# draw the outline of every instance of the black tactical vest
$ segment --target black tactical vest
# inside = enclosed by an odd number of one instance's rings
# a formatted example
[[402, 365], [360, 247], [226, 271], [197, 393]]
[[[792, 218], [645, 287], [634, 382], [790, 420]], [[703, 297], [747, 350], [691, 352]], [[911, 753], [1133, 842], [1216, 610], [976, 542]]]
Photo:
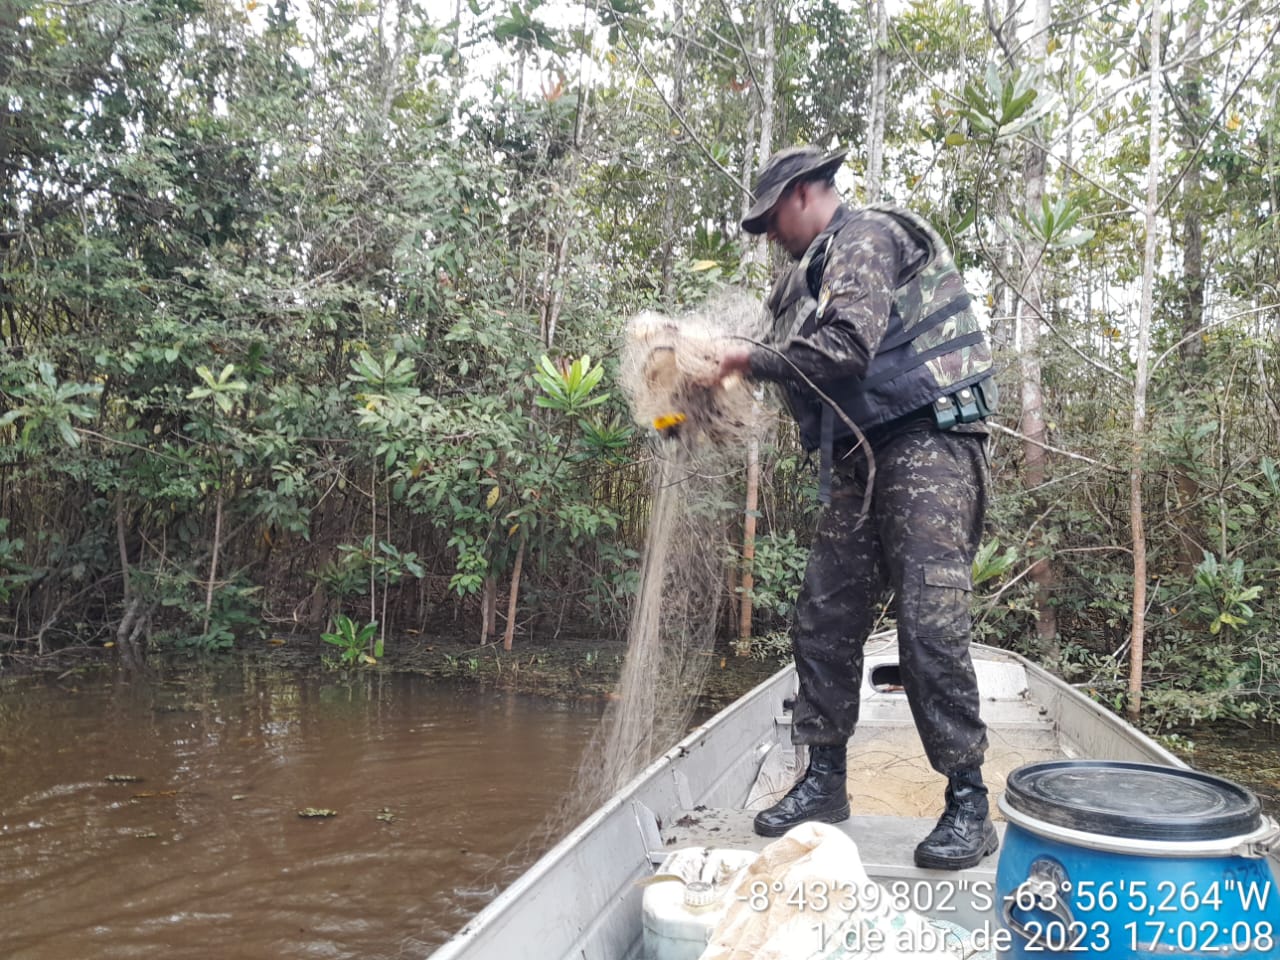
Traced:
[[[945, 243], [925, 220], [902, 208], [877, 206], [847, 212], [824, 239], [819, 238], [802, 259], [778, 280], [768, 302], [775, 318], [774, 341], [782, 346], [789, 337], [811, 334], [820, 323], [818, 304], [828, 252], [852, 223], [882, 220], [885, 229], [901, 228], [929, 253], [907, 276], [899, 276], [886, 334], [872, 358], [865, 376], [823, 384], [823, 390], [864, 433], [937, 404], [959, 403], [957, 396], [993, 375], [992, 354], [971, 307], [971, 300]], [[852, 435], [852, 431], [820, 401], [803, 381], [786, 380], [785, 389], [788, 405], [799, 424], [802, 442], [810, 452]], [[988, 400], [994, 403], [994, 390], [987, 389]]]

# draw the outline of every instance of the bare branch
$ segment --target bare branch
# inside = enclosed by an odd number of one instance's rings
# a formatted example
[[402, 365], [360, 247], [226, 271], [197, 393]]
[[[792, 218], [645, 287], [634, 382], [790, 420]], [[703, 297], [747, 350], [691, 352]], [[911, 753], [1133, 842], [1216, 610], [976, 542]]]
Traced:
[[990, 420], [987, 425], [995, 430], [1024, 442], [1032, 444], [1050, 452], [1103, 469], [1121, 473], [1126, 472], [1125, 468], [1114, 467], [1084, 455], [1065, 450], [1031, 438], [1017, 431]]
[[763, 93], [759, 79], [756, 74], [752, 57], [732, 12], [726, 0], [719, 0], [726, 17], [733, 27], [738, 47], [742, 54], [752, 81], [752, 88], [756, 98], [762, 109], [766, 108]]
[[[1121, 372], [1086, 353], [1060, 332], [1054, 324], [1032, 303], [1038, 320], [1046, 326], [1054, 336], [1086, 363], [1127, 385], [1132, 385], [1132, 380]], [[995, 275], [1008, 285], [1020, 301], [1027, 302], [1019, 286], [1001, 270], [996, 258], [987, 249], [979, 234], [979, 243]]]
[[648, 68], [641, 53], [633, 43], [620, 19], [615, 17], [615, 22], [619, 28], [619, 33], [639, 68], [644, 74], [672, 117], [676, 119], [695, 145], [712, 165], [717, 170], [739, 190], [745, 189], [734, 174], [725, 168], [715, 157], [697, 135], [683, 115], [669, 100]]
[[1242, 317], [1280, 310], [1280, 306], [1274, 305], [1265, 305], [1260, 307], [1240, 311], [1203, 325], [1179, 339], [1152, 361], [1151, 368], [1152, 372], [1182, 345], [1202, 334], [1207, 330], [1227, 324]]
[[1218, 122], [1228, 107], [1234, 100], [1264, 54], [1270, 51], [1280, 29], [1280, 19], [1272, 28], [1266, 40], [1242, 74], [1240, 79], [1231, 92], [1222, 102], [1202, 133], [1192, 154], [1183, 165], [1169, 187], [1164, 197], [1158, 201], [1157, 210], [1163, 209], [1177, 192], [1179, 186], [1194, 162], [1200, 155], [1210, 134], [1216, 129]]

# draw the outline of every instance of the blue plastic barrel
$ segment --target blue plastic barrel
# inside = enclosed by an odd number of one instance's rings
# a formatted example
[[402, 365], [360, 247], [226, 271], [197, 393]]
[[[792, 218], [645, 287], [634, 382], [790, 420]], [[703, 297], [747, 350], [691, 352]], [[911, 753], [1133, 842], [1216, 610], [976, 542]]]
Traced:
[[1275, 823], [1263, 816], [1256, 796], [1236, 783], [1192, 770], [1131, 762], [1072, 760], [1028, 764], [1012, 772], [998, 804], [1008, 823], [996, 871], [997, 913], [1002, 926], [995, 939], [998, 955], [1005, 958], [1081, 957], [1116, 958], [1222, 957], [1234, 960], [1280, 957], [1280, 883], [1274, 868], [1278, 831]]

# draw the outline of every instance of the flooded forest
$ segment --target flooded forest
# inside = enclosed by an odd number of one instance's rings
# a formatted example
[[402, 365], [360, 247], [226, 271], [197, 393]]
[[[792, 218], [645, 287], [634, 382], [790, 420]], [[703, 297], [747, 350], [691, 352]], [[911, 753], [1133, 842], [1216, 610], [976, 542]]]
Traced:
[[[781, 262], [738, 227], [763, 158], [789, 143], [850, 149], [836, 184], [849, 205], [895, 202], [924, 215], [951, 244], [998, 355], [1001, 402], [991, 449], [996, 493], [974, 574], [976, 639], [1027, 654], [1156, 734], [1189, 737], [1209, 723], [1256, 731], [1280, 719], [1280, 350], [1279, 22], [1275, 10], [1249, 3], [1035, 3], [1006, 10], [941, 0], [891, 6], [818, 0], [649, 3], [142, 0], [5, 1], [0, 26], [0, 674], [244, 656], [293, 645], [299, 662], [334, 671], [388, 670], [414, 657], [503, 686], [558, 653], [579, 677], [618, 657], [591, 644], [624, 636], [652, 504], [653, 423], [636, 423], [616, 379], [622, 327], [643, 309], [676, 314], [731, 286], [763, 299]], [[816, 511], [817, 476], [781, 411], [767, 441], [741, 453], [708, 553], [723, 569], [710, 597], [723, 654], [779, 658]]]

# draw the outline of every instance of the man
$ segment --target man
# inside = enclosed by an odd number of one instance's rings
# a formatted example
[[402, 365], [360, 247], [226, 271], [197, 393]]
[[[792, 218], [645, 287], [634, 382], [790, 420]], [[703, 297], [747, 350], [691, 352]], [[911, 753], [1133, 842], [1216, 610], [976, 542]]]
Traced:
[[[755, 817], [756, 832], [775, 837], [806, 820], [840, 822], [850, 815], [846, 785], [846, 745], [858, 718], [863, 649], [885, 587], [896, 596], [900, 666], [910, 708], [931, 765], [948, 779], [945, 811], [934, 830], [914, 850], [917, 865], [954, 870], [975, 865], [998, 846], [981, 771], [987, 741], [969, 649], [971, 568], [982, 530], [987, 480], [985, 418], [995, 401], [991, 354], [945, 243], [924, 220], [900, 208], [848, 209], [841, 204], [833, 180], [846, 152], [824, 155], [812, 147], [792, 147], [771, 156], [756, 184], [754, 205], [741, 224], [748, 233], [765, 233], [797, 262], [777, 283], [768, 303], [774, 315], [774, 348], [729, 346], [720, 353], [719, 376], [735, 373], [780, 384], [809, 451], [819, 451], [823, 509], [815, 533], [791, 635], [800, 686], [793, 713], [792, 741], [811, 747], [807, 773], [781, 801]], [[875, 471], [858, 445], [860, 431], [871, 448]], [[872, 488], [867, 516], [862, 511], [868, 484]]]

